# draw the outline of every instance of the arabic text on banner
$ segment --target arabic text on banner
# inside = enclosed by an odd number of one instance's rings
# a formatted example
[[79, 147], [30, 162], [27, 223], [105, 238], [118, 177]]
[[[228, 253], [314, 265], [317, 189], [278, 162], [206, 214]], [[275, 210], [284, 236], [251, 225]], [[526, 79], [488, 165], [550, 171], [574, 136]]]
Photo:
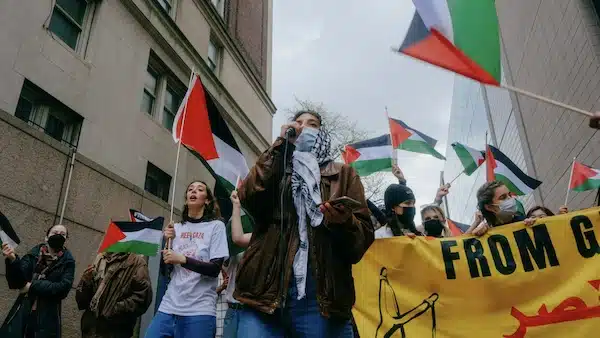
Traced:
[[598, 337], [600, 327], [600, 207], [538, 220], [534, 226], [526, 227], [520, 223], [495, 228], [480, 238], [468, 236], [444, 239], [398, 237], [376, 240], [360, 262], [353, 269], [357, 297], [354, 310], [355, 320], [362, 338], [396, 337], [415, 338], [496, 337], [531, 338]]

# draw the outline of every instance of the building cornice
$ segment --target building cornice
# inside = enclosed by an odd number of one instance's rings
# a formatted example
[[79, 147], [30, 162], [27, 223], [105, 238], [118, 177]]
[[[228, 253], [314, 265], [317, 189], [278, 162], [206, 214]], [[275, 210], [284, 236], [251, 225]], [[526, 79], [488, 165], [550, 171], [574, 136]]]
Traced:
[[[217, 100], [224, 100], [233, 108], [234, 112], [222, 111], [226, 120], [242, 137], [255, 153], [259, 154], [270, 145], [269, 141], [262, 135], [254, 123], [246, 114], [219, 79], [209, 67], [202, 56], [191, 43], [169, 15], [159, 7], [157, 0], [137, 0], [144, 2], [151, 8], [170, 35], [178, 44], [179, 51], [175, 49], [145, 14], [141, 10], [135, 0], [120, 0], [134, 17], [151, 36], [167, 55], [182, 69], [190, 71], [193, 67], [201, 77], [205, 86]], [[243, 64], [242, 72], [248, 80], [271, 115], [274, 115], [276, 108], [264, 88], [250, 70], [248, 65], [236, 48], [237, 53], [232, 53], [234, 59], [238, 65]], [[184, 53], [191, 63], [186, 62], [179, 53]], [[246, 134], [248, 129], [253, 137]], [[228, 34], [224, 30], [225, 35], [231, 40]]]

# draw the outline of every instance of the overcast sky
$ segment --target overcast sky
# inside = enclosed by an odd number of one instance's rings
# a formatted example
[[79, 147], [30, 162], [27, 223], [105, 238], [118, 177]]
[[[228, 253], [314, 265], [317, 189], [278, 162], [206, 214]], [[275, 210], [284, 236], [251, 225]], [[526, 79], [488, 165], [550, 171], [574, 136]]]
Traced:
[[[391, 51], [391, 47], [400, 45], [415, 11], [411, 1], [385, 0], [370, 2], [355, 0], [334, 1], [308, 0], [298, 1], [280, 0], [273, 3], [273, 60], [272, 95], [278, 111], [273, 122], [273, 136], [277, 137], [281, 125], [285, 120], [285, 110], [295, 106], [295, 97], [322, 103], [330, 110], [340, 113], [358, 122], [377, 136], [388, 132], [384, 109], [387, 105], [390, 116], [401, 119], [414, 128], [438, 140], [437, 150], [443, 154], [446, 150], [449, 114], [452, 100], [453, 74]], [[399, 150], [398, 161], [416, 196], [418, 205], [431, 203], [438, 187], [440, 173], [445, 162], [428, 156]]]

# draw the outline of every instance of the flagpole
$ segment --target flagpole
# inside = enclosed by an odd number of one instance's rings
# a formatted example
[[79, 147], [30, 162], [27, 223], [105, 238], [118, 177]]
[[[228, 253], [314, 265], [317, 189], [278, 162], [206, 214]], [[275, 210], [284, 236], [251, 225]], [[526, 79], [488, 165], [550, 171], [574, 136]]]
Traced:
[[63, 225], [64, 216], [66, 208], [67, 201], [69, 193], [72, 176], [75, 162], [76, 148], [72, 148], [72, 153], [70, 166], [69, 173], [67, 181], [67, 185], [65, 190], [65, 194], [63, 198], [63, 202], [60, 216], [58, 225], [59, 224]]
[[392, 166], [397, 165], [397, 151], [398, 150], [394, 149], [392, 138], [392, 132], [390, 126], [390, 122], [388, 110], [387, 106], [385, 106], [386, 124], [388, 125], [388, 129], [390, 133], [390, 140], [392, 148], [392, 159], [391, 157]]
[[456, 177], [451, 180], [448, 184], [452, 185], [453, 182], [457, 179], [463, 174], [464, 174], [464, 170], [460, 172]]
[[568, 105], [564, 103], [547, 98], [543, 96], [526, 91], [522, 89], [518, 88], [505, 84], [500, 84], [500, 87], [516, 93], [518, 93], [550, 104], [556, 106], [575, 112], [588, 117], [592, 117], [593, 115], [591, 112], [578, 108]]
[[573, 175], [574, 170], [574, 166], [576, 159], [576, 157], [574, 157], [573, 160], [570, 173], [570, 176], [567, 187], [566, 196], [564, 205], [567, 206], [568, 200], [569, 199], [570, 187]]
[[[182, 120], [181, 129], [179, 133], [179, 139], [177, 148], [175, 168], [174, 171], [172, 193], [170, 213], [170, 219], [169, 224], [173, 223], [174, 205], [178, 170], [182, 141], [183, 132], [186, 119], [187, 111], [187, 106], [188, 100], [187, 97], [182, 114]], [[192, 82], [194, 78], [195, 74], [195, 70], [193, 66], [188, 85], [188, 90], [191, 90]], [[167, 243], [167, 249], [171, 249], [172, 239], [169, 239]], [[177, 128], [177, 125], [174, 126]]]

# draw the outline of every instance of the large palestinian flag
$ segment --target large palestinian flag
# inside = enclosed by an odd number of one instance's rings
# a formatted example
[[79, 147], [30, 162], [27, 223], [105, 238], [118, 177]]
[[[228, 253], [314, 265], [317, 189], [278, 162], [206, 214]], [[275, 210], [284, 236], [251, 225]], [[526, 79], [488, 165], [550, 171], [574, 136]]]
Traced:
[[391, 170], [393, 162], [393, 155], [395, 150], [392, 147], [390, 135], [383, 135], [378, 137], [347, 145], [345, 147], [342, 153], [342, 157], [345, 163], [353, 167], [360, 176], [367, 176], [376, 172]]
[[511, 192], [518, 196], [527, 195], [534, 191], [542, 182], [535, 179], [527, 175], [504, 154], [498, 149], [490, 145], [487, 146], [486, 157], [487, 181], [497, 180], [503, 182]]
[[495, 4], [495, 0], [413, 0], [416, 10], [406, 36], [398, 51], [402, 53], [460, 74], [486, 84], [495, 85], [500, 85], [501, 63], [499, 28]]
[[148, 222], [111, 222], [106, 232], [98, 252], [123, 252], [139, 254], [147, 256], [156, 256], [160, 248], [163, 236], [162, 230], [164, 219], [160, 217]]
[[485, 159], [485, 155], [484, 151], [477, 150], [457, 142], [456, 142], [451, 145], [456, 153], [464, 168], [464, 173], [469, 176], [483, 163]]
[[[249, 171], [246, 161], [233, 135], [210, 94], [206, 93], [199, 77], [194, 74], [192, 82], [175, 118], [173, 132], [175, 142], [181, 141], [194, 155], [200, 159], [216, 180], [214, 192], [219, 204], [223, 218], [227, 220], [232, 216], [232, 205], [230, 199], [230, 195], [234, 188], [238, 178], [244, 179]], [[234, 244], [230, 236], [231, 226], [227, 224], [230, 255], [234, 255], [244, 250]], [[245, 232], [252, 232], [252, 219], [243, 212], [242, 221]]]
[[591, 168], [587, 166], [575, 161], [573, 164], [569, 188], [574, 191], [585, 191], [589, 190], [600, 189], [600, 170]]
[[389, 118], [389, 122], [392, 146], [395, 149], [401, 149], [403, 150], [431, 155], [439, 159], [445, 160], [445, 157], [436, 151], [435, 146], [438, 141], [410, 127], [402, 121], [397, 119]]

